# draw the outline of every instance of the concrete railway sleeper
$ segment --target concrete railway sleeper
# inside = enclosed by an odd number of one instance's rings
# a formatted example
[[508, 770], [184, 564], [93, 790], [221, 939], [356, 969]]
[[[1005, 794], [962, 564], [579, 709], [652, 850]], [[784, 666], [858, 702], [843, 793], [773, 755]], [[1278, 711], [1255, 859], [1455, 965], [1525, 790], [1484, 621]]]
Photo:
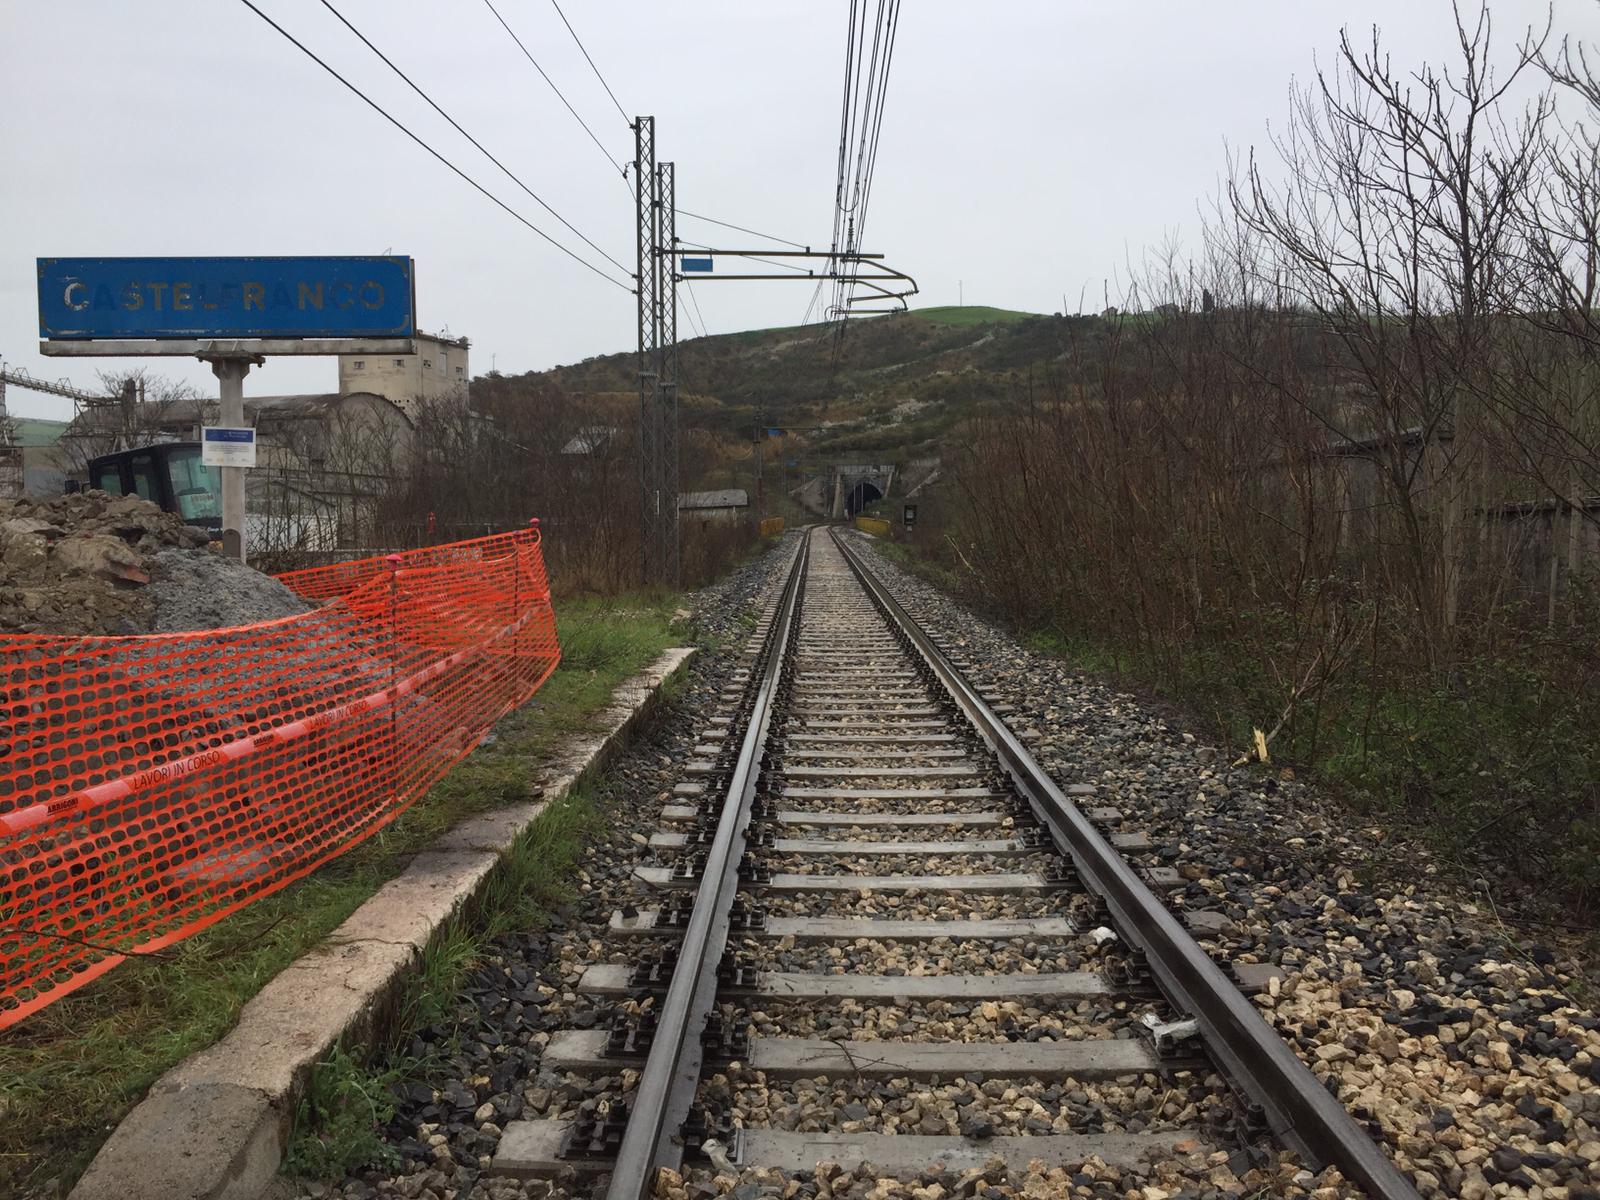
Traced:
[[[518, 1176], [608, 1175], [610, 1200], [650, 1198], [704, 1154], [721, 1174], [752, 1166], [808, 1173], [821, 1162], [933, 1173], [970, 1170], [1000, 1158], [1009, 1164], [1129, 1163], [1218, 1150], [1244, 1154], [1271, 1138], [1388, 1200], [1417, 1197], [1412, 1185], [1257, 1014], [1240, 988], [1265, 979], [1229, 978], [1155, 894], [1177, 876], [1143, 835], [1118, 834], [1116, 809], [1075, 806], [1094, 789], [1054, 785], [986, 702], [839, 537], [815, 530], [803, 537], [780, 593], [751, 637], [749, 668], [736, 672], [653, 836], [646, 839], [656, 861], [633, 872], [648, 901], [613, 914], [607, 936], [627, 946], [626, 962], [589, 966], [578, 991], [620, 1000], [612, 1028], [557, 1031], [544, 1051], [553, 1070], [636, 1077], [630, 1101], [599, 1106], [591, 1118], [514, 1121], [504, 1129], [493, 1172]], [[899, 1094], [899, 1081], [923, 1081], [955, 1118]], [[879, 971], [859, 971], [851, 948], [872, 946]], [[786, 1129], [763, 1117], [801, 1113]]]

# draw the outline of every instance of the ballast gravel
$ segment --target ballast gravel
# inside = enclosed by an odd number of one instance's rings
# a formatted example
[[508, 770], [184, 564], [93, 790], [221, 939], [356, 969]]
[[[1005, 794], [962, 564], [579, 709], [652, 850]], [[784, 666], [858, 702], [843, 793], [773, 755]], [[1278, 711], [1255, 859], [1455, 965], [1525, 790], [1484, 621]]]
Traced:
[[[953, 646], [1060, 783], [1096, 783], [1094, 803], [1122, 809], [1121, 831], [1146, 833], [1156, 849], [1130, 858], [1179, 869], [1184, 885], [1165, 896], [1175, 909], [1219, 913], [1226, 923], [1206, 943], [1233, 960], [1279, 963], [1287, 974], [1257, 1003], [1359, 1120], [1370, 1125], [1428, 1198], [1501, 1196], [1569, 1200], [1600, 1197], [1600, 1021], [1570, 997], [1575, 973], [1553, 954], [1507, 936], [1486, 905], [1433, 882], [1425, 854], [1365, 829], [1300, 785], [1225, 765], [1226, 755], [1185, 735], [1155, 711], [1029, 651], [891, 564], [878, 567], [905, 604]], [[598, 838], [551, 928], [506, 936], [475, 970], [453, 1011], [414, 1033], [402, 1050], [434, 1065], [394, 1086], [395, 1115], [381, 1130], [390, 1160], [330, 1186], [300, 1184], [302, 1195], [473, 1200], [589, 1195], [594, 1185], [570, 1178], [549, 1184], [495, 1178], [488, 1170], [503, 1127], [515, 1118], [587, 1115], [632, 1093], [635, 1071], [597, 1078], [545, 1068], [542, 1051], [556, 1030], [603, 1027], [640, 1004], [579, 994], [584, 967], [642, 957], [649, 943], [620, 943], [605, 929], [613, 908], [659, 902], [631, 878], [636, 865], [670, 860], [645, 848], [696, 744], [754, 621], [753, 596], [781, 573], [794, 539], [696, 598], [699, 627], [722, 640], [702, 655], [675, 710], [611, 769], [606, 789], [611, 825]], [[1010, 1170], [999, 1159], [965, 1172], [903, 1174], [827, 1163], [793, 1175], [757, 1165], [738, 1171], [699, 1160], [657, 1190], [665, 1200], [833, 1200], [1048, 1200], [1055, 1197], [1185, 1200], [1246, 1196], [1340, 1199], [1364, 1195], [1332, 1169], [1311, 1173], [1289, 1154], [1238, 1142], [1231, 1094], [1214, 1074], [1056, 1085], [988, 1079], [777, 1081], [732, 1065], [703, 1085], [727, 1116], [784, 1129], [887, 1129], [997, 1136], [1004, 1132], [1193, 1130], [1173, 1159], [1122, 1168], [1092, 1160], [1069, 1169]], [[758, 1003], [755, 1032], [813, 1033], [854, 1043], [882, 1037], [960, 1039], [1010, 1022], [1013, 1033], [1042, 1020], [1107, 1036], [1102, 1003], [1044, 1005], [1018, 1000], [989, 1012], [974, 1004]], [[1088, 938], [954, 945], [863, 940], [848, 945], [756, 943], [763, 967], [882, 974], [1094, 969], [1121, 959], [1120, 945]], [[881, 892], [862, 890], [761, 897], [770, 914], [930, 919], [1069, 915], [1085, 934], [1103, 919], [1085, 896]], [[986, 812], [994, 801], [785, 800], [781, 808]], [[1118, 1001], [1121, 1029], [1146, 1011], [1140, 1003]], [[1006, 856], [976, 869], [1019, 870], [1028, 857]], [[865, 873], [890, 873], [889, 859], [861, 857]]]
[[379, 1146], [370, 1161], [336, 1182], [284, 1179], [292, 1193], [321, 1200], [401, 1197], [407, 1200], [505, 1200], [586, 1194], [586, 1189], [496, 1177], [488, 1170], [506, 1124], [516, 1119], [588, 1113], [634, 1087], [633, 1071], [599, 1078], [549, 1070], [542, 1065], [545, 1047], [556, 1030], [608, 1027], [613, 1015], [636, 1007], [633, 1002], [581, 995], [576, 991], [584, 966], [610, 960], [618, 944], [606, 931], [613, 910], [654, 900], [633, 879], [634, 866], [656, 860], [642, 845], [660, 826], [660, 812], [685, 769], [760, 613], [758, 601], [783, 574], [799, 536], [791, 534], [772, 550], [692, 597], [694, 624], [702, 649], [682, 688], [657, 721], [606, 771], [601, 797], [607, 819], [571, 882], [571, 902], [552, 914], [548, 928], [512, 933], [497, 940], [461, 986], [455, 1007], [407, 1034], [395, 1051], [402, 1059], [421, 1065], [389, 1088], [393, 1116], [378, 1126]]
[[1096, 970], [1100, 965], [1093, 953], [1098, 947], [1083, 940], [1031, 940], [1019, 938], [1002, 941], [942, 938], [925, 941], [896, 941], [862, 938], [851, 941], [797, 944], [792, 936], [775, 939], [746, 939], [741, 948], [763, 970], [835, 974], [900, 974], [911, 976], [1023, 974]]
[[775, 1037], [813, 1037], [850, 1042], [880, 1041], [1031, 1042], [1079, 1041], [1111, 1037], [1137, 1037], [1140, 1013], [1159, 1006], [1143, 1006], [1130, 1002], [1025, 1002], [1000, 998], [972, 1003], [937, 1001], [871, 1005], [847, 998], [833, 1003], [754, 1001], [749, 1010], [752, 1035]]
[[980, 1140], [993, 1136], [1109, 1132], [1147, 1132], [1203, 1129], [1214, 1105], [1217, 1119], [1225, 1120], [1229, 1102], [1224, 1084], [1215, 1077], [1180, 1071], [1167, 1078], [1150, 1075], [1112, 1083], [1086, 1081], [1055, 1083], [987, 1079], [976, 1073], [944, 1083], [918, 1084], [903, 1078], [880, 1082], [830, 1079], [774, 1081], [737, 1064], [707, 1078], [702, 1091], [728, 1103], [735, 1119], [751, 1126], [806, 1132], [867, 1133], [903, 1133], [940, 1136], [962, 1133]]
[[986, 690], [1016, 707], [1007, 720], [1056, 779], [1096, 784], [1095, 804], [1122, 809], [1122, 830], [1145, 832], [1187, 883], [1165, 897], [1174, 908], [1220, 913], [1231, 929], [1213, 942], [1224, 956], [1281, 964], [1287, 974], [1281, 985], [1257, 998], [1261, 1010], [1359, 1120], [1370, 1123], [1424, 1196], [1468, 1200], [1499, 1196], [1576, 1200], [1600, 1198], [1600, 1017], [1578, 998], [1586, 987], [1578, 965], [1498, 919], [1493, 901], [1446, 885], [1424, 849], [1398, 841], [1318, 797], [1314, 789], [1251, 767], [1229, 767], [1230, 753], [1202, 742], [1141, 702], [1072, 671], [1068, 663], [1032, 652], [940, 592], [881, 558], [866, 539], [852, 534], [896, 596]]

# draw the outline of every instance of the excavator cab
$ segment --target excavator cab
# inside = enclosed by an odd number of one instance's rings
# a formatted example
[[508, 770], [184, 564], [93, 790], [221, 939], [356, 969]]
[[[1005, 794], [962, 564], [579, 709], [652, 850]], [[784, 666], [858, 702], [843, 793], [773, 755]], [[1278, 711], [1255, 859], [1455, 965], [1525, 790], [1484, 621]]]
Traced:
[[116, 495], [137, 495], [158, 505], [162, 510], [177, 514], [186, 524], [221, 533], [220, 473], [201, 462], [201, 444], [192, 441], [157, 444], [95, 457], [87, 464], [88, 487]]

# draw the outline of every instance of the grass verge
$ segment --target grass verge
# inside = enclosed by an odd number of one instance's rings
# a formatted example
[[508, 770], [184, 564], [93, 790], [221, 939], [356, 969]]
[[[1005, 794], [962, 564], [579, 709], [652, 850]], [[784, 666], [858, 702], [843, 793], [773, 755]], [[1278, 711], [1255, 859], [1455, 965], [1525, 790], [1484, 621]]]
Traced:
[[[1284, 725], [1264, 772], [1290, 770], [1339, 800], [1352, 817], [1389, 833], [1356, 872], [1365, 885], [1396, 885], [1416, 879], [1418, 845], [1432, 852], [1428, 871], [1492, 911], [1508, 952], [1528, 962], [1556, 944], [1575, 961], [1582, 976], [1568, 991], [1587, 1004], [1600, 986], [1600, 782], [1600, 727], [1592, 688], [1566, 693], [1549, 683], [1548, 655], [1558, 650], [1558, 630], [1547, 649], [1535, 633], [1496, 660], [1480, 658], [1459, 662], [1446, 680], [1403, 669], [1369, 677], [1363, 672], [1342, 675]], [[1269, 672], [1258, 646], [1201, 629], [1176, 663], [1090, 631], [1020, 623], [990, 609], [990, 615], [1031, 649], [1174, 711], [1183, 723], [1240, 751], [1251, 744], [1253, 727], [1282, 706], [1282, 681]], [[884, 557], [982, 612], [986, 599], [963, 578], [904, 544], [873, 541]]]
[[[481, 747], [392, 824], [321, 870], [156, 956], [132, 960], [0, 1036], [0, 1197], [65, 1194], [118, 1122], [163, 1072], [228, 1032], [243, 1005], [272, 977], [324, 937], [440, 834], [468, 816], [528, 798], [538, 766], [562, 743], [588, 727], [622, 680], [639, 671], [678, 639], [672, 626], [677, 596], [561, 600], [556, 606], [564, 662], [530, 702], [498, 724], [494, 743]], [[550, 871], [561, 859], [509, 866], [506, 873]], [[581, 814], [562, 804], [560, 821], [575, 822]], [[557, 836], [557, 815], [539, 838]]]
[[[498, 937], [510, 931], [534, 929], [546, 921], [551, 911], [574, 899], [569, 882], [602, 817], [592, 789], [582, 786], [546, 810], [502, 860], [472, 909], [430, 944], [421, 969], [407, 981], [395, 1027], [399, 1032], [451, 1022], [462, 984]], [[403, 1053], [380, 1053], [365, 1061], [340, 1048], [315, 1067], [306, 1093], [298, 1105], [283, 1171], [298, 1178], [333, 1181], [364, 1167], [400, 1165], [380, 1132], [395, 1114], [394, 1085], [429, 1075], [435, 1061]]]

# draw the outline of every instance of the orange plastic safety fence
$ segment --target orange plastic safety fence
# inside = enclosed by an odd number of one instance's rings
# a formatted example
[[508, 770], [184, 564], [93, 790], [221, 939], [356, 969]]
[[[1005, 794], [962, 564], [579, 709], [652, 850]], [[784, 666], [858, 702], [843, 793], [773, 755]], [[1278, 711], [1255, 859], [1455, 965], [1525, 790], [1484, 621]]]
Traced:
[[[343, 596], [375, 578], [384, 575], [389, 568], [386, 557], [372, 557], [282, 573], [276, 577], [303, 597], [315, 600], [327, 600]], [[530, 530], [518, 534], [499, 534], [406, 551], [400, 556], [408, 566], [443, 566], [456, 563], [473, 563], [503, 553], [507, 538], [528, 538]], [[537, 544], [537, 519], [531, 525], [533, 540]]]
[[291, 574], [284, 581], [307, 598], [338, 597], [310, 613], [266, 623], [190, 634], [114, 637], [0, 636], [0, 1028], [15, 1023], [134, 954], [159, 950], [304, 875], [392, 821], [479, 741], [494, 721], [527, 699], [554, 670], [560, 655], [538, 533], [532, 530]]

